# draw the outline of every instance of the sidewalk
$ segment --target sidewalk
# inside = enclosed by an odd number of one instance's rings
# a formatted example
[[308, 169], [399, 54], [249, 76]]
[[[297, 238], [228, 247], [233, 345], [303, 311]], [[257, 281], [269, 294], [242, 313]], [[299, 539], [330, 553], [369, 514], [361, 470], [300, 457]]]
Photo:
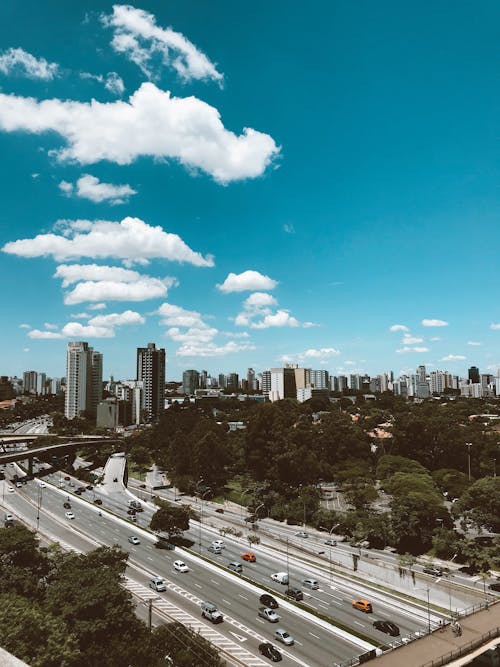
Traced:
[[483, 611], [460, 619], [463, 631], [462, 637], [454, 637], [449, 626], [442, 631], [434, 631], [432, 635], [424, 637], [384, 655], [376, 659], [373, 663], [377, 667], [400, 667], [404, 665], [411, 667], [431, 666], [433, 660], [437, 660], [436, 664], [448, 664], [448, 662], [440, 663], [438, 659], [461, 647], [465, 647], [485, 634], [500, 627], [500, 602]]

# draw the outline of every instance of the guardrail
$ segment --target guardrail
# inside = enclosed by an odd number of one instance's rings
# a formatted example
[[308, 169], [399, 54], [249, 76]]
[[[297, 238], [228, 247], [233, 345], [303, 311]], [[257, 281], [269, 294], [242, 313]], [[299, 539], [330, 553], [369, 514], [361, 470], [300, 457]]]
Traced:
[[490, 640], [500, 636], [500, 627], [497, 627], [479, 637], [456, 649], [436, 659], [421, 665], [421, 667], [440, 667], [447, 664], [451, 661], [466, 655], [486, 643]]

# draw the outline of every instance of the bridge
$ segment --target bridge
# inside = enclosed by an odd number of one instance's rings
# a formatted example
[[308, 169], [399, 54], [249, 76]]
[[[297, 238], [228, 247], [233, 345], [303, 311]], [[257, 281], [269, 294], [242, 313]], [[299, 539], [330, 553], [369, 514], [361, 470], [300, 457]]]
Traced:
[[[114, 444], [123, 445], [123, 440], [119, 439], [105, 438], [91, 439], [85, 438], [75, 440], [31, 448], [25, 450], [0, 454], [0, 464], [5, 464], [28, 459], [28, 472], [29, 476], [33, 476], [33, 459], [48, 452], [63, 454], [67, 453], [72, 450], [87, 447], [97, 447], [105, 445]], [[11, 436], [4, 438], [0, 438], [1, 441], [8, 440]], [[33, 439], [33, 437], [28, 436], [24, 436], [24, 439]], [[21, 441], [21, 438], [16, 438], [15, 441]], [[34, 436], [38, 438], [41, 436]]]

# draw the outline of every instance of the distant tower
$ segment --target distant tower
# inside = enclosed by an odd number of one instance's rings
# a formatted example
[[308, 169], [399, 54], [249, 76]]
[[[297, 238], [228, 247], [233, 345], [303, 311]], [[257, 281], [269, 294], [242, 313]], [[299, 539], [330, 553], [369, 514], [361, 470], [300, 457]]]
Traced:
[[479, 367], [471, 366], [468, 370], [468, 375], [469, 383], [474, 384], [478, 384], [480, 381]]
[[183, 393], [187, 395], [194, 395], [200, 384], [200, 376], [198, 370], [187, 370], [183, 372]]
[[97, 404], [102, 399], [102, 354], [93, 350], [86, 342], [69, 342], [67, 348], [66, 379], [65, 408], [65, 418], [72, 419], [79, 416], [82, 412], [87, 411], [94, 415], [96, 414]]
[[148, 421], [153, 421], [159, 418], [164, 410], [164, 399], [166, 370], [165, 351], [163, 348], [157, 349], [155, 343], [148, 343], [147, 348], [137, 348], [137, 381], [142, 382], [143, 391], [142, 398], [143, 403], [142, 407], [146, 412]]

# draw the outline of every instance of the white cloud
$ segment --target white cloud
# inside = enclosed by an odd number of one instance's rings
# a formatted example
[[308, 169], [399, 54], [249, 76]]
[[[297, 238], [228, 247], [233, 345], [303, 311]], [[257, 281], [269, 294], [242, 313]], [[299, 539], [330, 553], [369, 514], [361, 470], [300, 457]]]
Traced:
[[196, 79], [200, 80], [209, 79], [222, 83], [223, 75], [218, 72], [214, 64], [182, 34], [169, 28], [164, 29], [156, 25], [156, 19], [154, 15], [129, 5], [113, 5], [113, 15], [102, 17], [104, 24], [114, 30], [114, 34], [111, 44], [115, 51], [123, 54], [136, 64], [147, 77], [154, 77], [157, 68], [156, 64], [172, 67], [179, 75], [184, 80]]
[[62, 229], [61, 234], [51, 233], [38, 235], [31, 239], [22, 239], [5, 244], [2, 249], [6, 253], [27, 257], [53, 256], [57, 262], [81, 257], [100, 258], [114, 258], [124, 260], [142, 261], [157, 258], [188, 263], [198, 266], [213, 266], [213, 258], [208, 255], [204, 257], [198, 252], [191, 250], [178, 235], [166, 232], [159, 226], [153, 227], [138, 218], [125, 217], [121, 222], [76, 220], [59, 222], [54, 229]]
[[248, 296], [243, 305], [246, 310], [256, 309], [260, 309], [266, 307], [277, 305], [277, 300], [271, 295], [267, 293], [263, 292], [255, 292]]
[[259, 290], [273, 290], [279, 283], [268, 276], [253, 270], [248, 270], [241, 273], [242, 274], [229, 273], [224, 282], [215, 286], [224, 293]]
[[406, 346], [395, 351], [399, 354], [413, 352], [422, 353], [427, 352], [430, 350], [426, 347], [422, 347], [418, 346], [412, 347]]
[[71, 315], [72, 318], [75, 319], [87, 319], [90, 317], [88, 313], [84, 312], [79, 312], [81, 313], [76, 313]]
[[64, 338], [63, 334], [49, 331], [45, 331], [36, 329], [32, 329], [34, 330], [29, 331], [27, 335], [33, 339], [47, 339], [58, 340]]
[[313, 322], [307, 321], [305, 322], [303, 322], [302, 327], [305, 328], [311, 328], [321, 326], [318, 324]]
[[89, 199], [95, 203], [99, 203], [106, 201], [114, 205], [126, 203], [130, 196], [137, 194], [137, 191], [127, 184], [121, 185], [115, 185], [108, 183], [100, 182], [98, 178], [89, 174], [85, 174], [76, 181], [76, 195], [81, 198]]
[[424, 339], [421, 337], [416, 337], [409, 334], [405, 334], [401, 342], [405, 345], [412, 345], [414, 344], [423, 342]]
[[300, 323], [295, 317], [290, 316], [289, 310], [279, 309], [275, 314], [267, 314], [260, 322], [251, 322], [250, 326], [254, 329], [264, 329], [272, 327], [298, 327]]
[[65, 195], [70, 196], [73, 194], [74, 187], [72, 183], [71, 183], [67, 181], [63, 180], [59, 183], [58, 187]]
[[23, 347], [23, 352], [30, 352], [30, 348], [25, 347], [24, 349]]
[[6, 75], [15, 74], [19, 74], [33, 79], [52, 80], [58, 73], [58, 65], [54, 63], [50, 63], [43, 58], [38, 58], [20, 48], [10, 48], [0, 56], [0, 71]]
[[400, 324], [394, 324], [396, 325], [392, 325], [389, 329], [389, 331], [393, 332], [397, 332], [399, 331], [404, 332], [408, 332], [409, 330], [407, 326]]
[[440, 361], [461, 361], [466, 360], [466, 356], [449, 354], [450, 355], [445, 356], [440, 359]]
[[88, 323], [90, 325], [102, 327], [111, 327], [113, 328], [118, 326], [138, 324], [144, 324], [146, 320], [142, 315], [134, 311], [128, 310], [121, 313], [113, 313], [105, 315], [98, 315], [90, 319]]
[[327, 358], [340, 355], [340, 351], [334, 348], [322, 348], [320, 349], [309, 349], [304, 352], [303, 355], [306, 358]]
[[437, 319], [423, 319], [422, 321], [422, 325], [426, 327], [439, 327], [448, 326], [449, 323], [445, 321]]
[[58, 325], [56, 324], [45, 322], [44, 324], [44, 328], [48, 330], [56, 330], [58, 329]]
[[473, 341], [469, 341], [468, 340], [467, 345], [472, 346], [481, 346], [482, 344], [481, 342]]
[[195, 311], [190, 311], [178, 306], [164, 302], [157, 311], [161, 318], [160, 323], [161, 325], [173, 327], [189, 327], [202, 328], [206, 326], [203, 321], [201, 314]]
[[293, 225], [294, 224], [288, 224], [286, 222], [283, 226], [283, 230], [287, 233], [289, 234], [293, 234], [295, 233], [295, 229]]
[[115, 72], [109, 72], [106, 77], [104, 85], [107, 90], [113, 94], [120, 96], [122, 95], [125, 89], [124, 83], [121, 77]]
[[31, 329], [31, 326], [30, 325], [26, 323], [23, 323], [19, 325], [19, 328], [30, 329]]
[[88, 265], [71, 264], [73, 265], [62, 264], [58, 266], [53, 277], [63, 279], [62, 285], [64, 288], [76, 282], [92, 280], [96, 281], [107, 280], [123, 282], [136, 282], [143, 277], [139, 272], [119, 267], [92, 264]]
[[64, 301], [65, 305], [73, 305], [84, 302], [93, 301], [99, 302], [104, 299], [111, 301], [142, 301], [154, 298], [166, 297], [169, 287], [176, 283], [175, 279], [169, 278], [162, 280], [142, 275], [141, 279], [133, 283], [102, 280], [104, 281], [89, 281], [78, 283], [73, 290], [65, 294]]
[[162, 91], [151, 83], [143, 83], [127, 102], [120, 100], [104, 104], [93, 99], [91, 103], [54, 99], [48, 99], [40, 102], [33, 98], [0, 94], [0, 130], [11, 132], [23, 131], [38, 134], [45, 132], [58, 133], [66, 142], [66, 146], [52, 152], [60, 161], [72, 161], [85, 165], [107, 160], [122, 165], [130, 164], [140, 157], [151, 157], [157, 159], [176, 159], [188, 169], [200, 169], [221, 183], [261, 176], [280, 150], [270, 135], [245, 127], [239, 136], [225, 129], [217, 109], [193, 96], [184, 98], [172, 97], [169, 91]]
[[88, 305], [88, 309], [93, 310], [101, 310], [106, 308], [106, 304], [102, 302], [98, 303], [96, 303], [94, 304]]
[[500, 328], [500, 323], [492, 323], [490, 326], [491, 329], [494, 330], [499, 330]]
[[109, 327], [101, 327], [90, 325], [87, 326], [77, 322], [70, 322], [63, 327], [62, 334], [64, 338], [111, 338], [115, 336], [114, 329]]

